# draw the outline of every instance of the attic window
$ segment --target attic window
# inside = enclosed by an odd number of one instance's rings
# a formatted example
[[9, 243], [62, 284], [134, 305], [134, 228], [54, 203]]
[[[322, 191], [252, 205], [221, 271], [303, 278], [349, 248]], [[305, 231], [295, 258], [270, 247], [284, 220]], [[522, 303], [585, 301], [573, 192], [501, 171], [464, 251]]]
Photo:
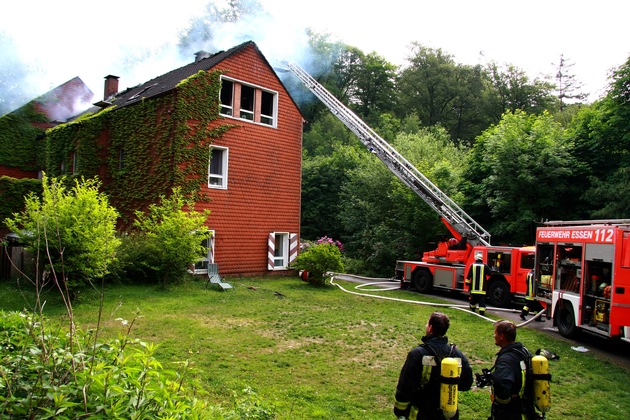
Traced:
[[129, 98], [128, 100], [132, 100], [135, 99], [139, 97], [150, 89], [158, 85], [157, 83], [150, 85], [145, 87], [140, 91]]
[[254, 120], [254, 115], [255, 91], [253, 87], [243, 85], [241, 86], [240, 109], [240, 118], [245, 119], [252, 121]]
[[220, 115], [231, 117], [275, 127], [277, 119], [277, 93], [257, 86], [247, 84], [233, 80], [222, 78], [222, 87], [220, 95]]
[[221, 106], [220, 113], [221, 115], [232, 116], [233, 114], [233, 82], [230, 81], [223, 78], [222, 83], [222, 87], [220, 95]]

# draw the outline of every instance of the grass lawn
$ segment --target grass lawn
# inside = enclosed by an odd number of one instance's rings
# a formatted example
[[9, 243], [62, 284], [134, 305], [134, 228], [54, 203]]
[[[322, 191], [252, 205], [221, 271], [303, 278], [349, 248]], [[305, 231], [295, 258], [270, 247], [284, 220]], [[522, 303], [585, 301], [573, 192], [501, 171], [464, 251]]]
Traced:
[[[148, 285], [113, 285], [105, 289], [102, 336], [115, 336], [126, 329], [116, 318], [135, 320], [129, 335], [159, 344], [157, 358], [166, 366], [189, 359], [197, 367], [199, 379], [208, 393], [212, 404], [228, 406], [244, 395], [243, 389], [251, 389], [263, 405], [274, 408], [277, 419], [393, 419], [393, 396], [399, 373], [408, 351], [420, 342], [428, 315], [437, 308], [347, 294], [333, 286], [317, 287], [292, 278], [232, 278], [228, 280], [236, 289], [225, 291], [205, 287], [205, 281], [193, 281], [164, 290]], [[630, 418], [630, 372], [592, 354], [571, 351], [569, 344], [528, 328], [519, 331], [518, 339], [533, 351], [541, 347], [551, 349], [561, 356], [560, 360], [550, 362], [552, 377], [552, 407], [547, 419], [615, 419]], [[491, 367], [497, 349], [494, 344], [492, 324], [466, 312], [448, 308], [441, 308], [452, 318], [448, 337], [467, 355], [475, 373]], [[465, 419], [486, 419], [489, 413], [489, 390], [485, 388], [460, 393], [460, 418]], [[98, 315], [99, 295], [96, 291], [83, 292], [74, 307], [76, 321], [81, 329], [94, 328]], [[21, 310], [33, 298], [10, 283], [4, 281], [0, 286], [0, 309]], [[65, 319], [65, 310], [56, 295], [46, 295], [45, 315], [53, 319]], [[396, 290], [378, 293], [398, 298], [440, 302], [439, 298]], [[355, 284], [338, 281], [348, 289], [353, 289]]]

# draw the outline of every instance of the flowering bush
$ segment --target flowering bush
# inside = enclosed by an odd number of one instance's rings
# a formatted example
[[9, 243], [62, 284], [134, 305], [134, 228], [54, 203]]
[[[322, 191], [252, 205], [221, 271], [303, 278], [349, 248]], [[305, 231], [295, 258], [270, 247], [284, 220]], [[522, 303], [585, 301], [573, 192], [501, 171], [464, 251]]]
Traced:
[[320, 284], [324, 284], [329, 272], [339, 272], [344, 270], [341, 254], [342, 245], [339, 241], [335, 241], [327, 237], [319, 239], [316, 243], [310, 243], [308, 242], [301, 244], [301, 252], [293, 263], [293, 268], [307, 272], [307, 279], [313, 283]]
[[327, 243], [328, 244], [335, 245], [339, 250], [339, 251], [343, 252], [343, 245], [340, 241], [336, 240], [336, 241], [331, 238], [325, 236], [317, 240], [317, 244], [323, 244]]

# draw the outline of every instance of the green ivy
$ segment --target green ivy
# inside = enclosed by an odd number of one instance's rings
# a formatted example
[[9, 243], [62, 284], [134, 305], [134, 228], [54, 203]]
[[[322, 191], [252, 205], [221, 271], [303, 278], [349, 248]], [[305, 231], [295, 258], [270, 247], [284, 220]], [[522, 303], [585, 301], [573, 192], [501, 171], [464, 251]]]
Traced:
[[19, 212], [23, 210], [25, 206], [25, 199], [31, 192], [41, 196], [42, 192], [42, 184], [40, 180], [27, 178], [21, 179], [16, 179], [11, 177], [3, 176], [0, 179], [0, 197], [3, 197], [0, 201], [0, 227], [6, 228], [5, 219], [12, 216], [14, 212]]
[[0, 165], [15, 167], [27, 171], [37, 170], [41, 169], [44, 142], [42, 141], [44, 130], [40, 128], [33, 126], [33, 123], [43, 123], [47, 122], [46, 116], [36, 111], [35, 104], [31, 102], [11, 113], [0, 118]]
[[174, 92], [160, 97], [143, 100], [136, 104], [120, 108], [115, 106], [66, 124], [61, 125], [47, 131], [46, 166], [51, 175], [61, 175], [63, 165], [67, 169], [73, 162], [66, 162], [74, 152], [77, 156], [79, 174], [88, 177], [98, 175], [102, 163], [107, 165], [107, 173], [104, 182], [112, 203], [123, 215], [129, 216], [135, 211], [157, 201], [160, 196], [169, 195], [173, 188], [179, 188], [183, 194], [197, 201], [208, 199], [199, 193], [207, 172], [210, 145], [234, 125], [224, 124], [211, 129], [208, 125], [219, 117], [219, 95], [221, 87], [220, 71], [199, 72], [180, 82]]

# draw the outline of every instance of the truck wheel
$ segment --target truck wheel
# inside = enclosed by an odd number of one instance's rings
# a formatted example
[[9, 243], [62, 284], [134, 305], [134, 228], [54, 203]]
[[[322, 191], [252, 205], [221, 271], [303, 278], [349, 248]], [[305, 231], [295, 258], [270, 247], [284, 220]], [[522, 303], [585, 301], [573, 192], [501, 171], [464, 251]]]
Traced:
[[494, 306], [501, 307], [506, 307], [510, 302], [511, 298], [509, 286], [507, 283], [501, 280], [494, 280], [489, 286], [487, 292], [488, 299], [490, 303]]
[[575, 320], [574, 312], [571, 304], [567, 302], [561, 302], [561, 306], [557, 308], [556, 315], [556, 322], [558, 329], [559, 333], [566, 338], [570, 338], [574, 337], [577, 331]]
[[415, 272], [413, 278], [413, 284], [416, 291], [420, 293], [427, 293], [431, 291], [432, 287], [432, 278], [431, 273], [425, 270], [420, 270]]

